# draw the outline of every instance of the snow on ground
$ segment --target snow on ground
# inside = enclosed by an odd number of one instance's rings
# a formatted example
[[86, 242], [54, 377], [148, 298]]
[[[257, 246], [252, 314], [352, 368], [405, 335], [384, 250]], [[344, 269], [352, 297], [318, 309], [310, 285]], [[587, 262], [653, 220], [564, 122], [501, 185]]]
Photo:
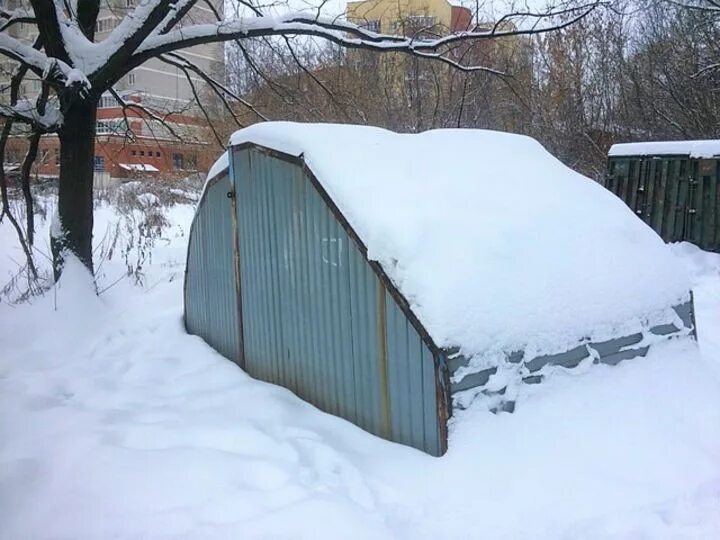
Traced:
[[[477, 407], [463, 412], [452, 424], [449, 454], [439, 459], [375, 438], [345, 421], [318, 411], [281, 387], [255, 381], [195, 337], [184, 333], [182, 323], [182, 275], [191, 207], [178, 205], [167, 211], [169, 225], [156, 245], [142, 287], [123, 279], [96, 298], [80, 267], [71, 263], [59, 287], [28, 305], [0, 305], [0, 539], [33, 539], [402, 538], [703, 539], [720, 538], [720, 258], [683, 243], [672, 248], [694, 277], [701, 351], [688, 341], [675, 341], [659, 347], [647, 357], [615, 367], [598, 367], [583, 375], [561, 375], [537, 389], [514, 414], [493, 415]], [[5, 275], [19, 258], [7, 226], [0, 227], [0, 275]], [[115, 256], [103, 264], [100, 289], [112, 284], [125, 270], [124, 262]], [[111, 208], [99, 209], [95, 232], [100, 239], [115, 217]], [[47, 222], [39, 237], [47, 238]]]

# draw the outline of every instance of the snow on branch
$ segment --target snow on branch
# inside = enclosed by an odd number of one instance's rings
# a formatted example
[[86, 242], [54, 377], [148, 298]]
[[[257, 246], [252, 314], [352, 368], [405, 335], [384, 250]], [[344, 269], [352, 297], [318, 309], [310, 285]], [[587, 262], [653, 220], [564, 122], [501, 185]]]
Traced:
[[15, 105], [0, 104], [0, 117], [7, 118], [22, 122], [30, 125], [37, 130], [43, 132], [52, 132], [59, 128], [62, 123], [63, 116], [55, 103], [46, 106], [44, 111], [40, 112], [36, 104], [26, 99], [19, 100]]
[[715, 72], [716, 71], [720, 71], [720, 63], [714, 63], [703, 67], [691, 76], [692, 79], [696, 79]]
[[701, 11], [720, 13], [720, 0], [666, 0], [670, 3], [683, 8]]
[[[519, 13], [515, 15], [534, 18], [536, 23], [524, 28], [498, 27], [462, 32], [435, 39], [428, 39], [376, 33], [350, 22], [329, 18], [300, 14], [290, 14], [278, 16], [267, 16], [245, 17], [227, 21], [186, 26], [163, 34], [150, 36], [136, 51], [133, 64], [137, 65], [152, 57], [199, 44], [254, 37], [284, 35], [303, 35], [323, 38], [349, 48], [360, 48], [387, 51], [397, 51], [440, 60], [466, 70], [494, 71], [483, 67], [466, 67], [445, 57], [440, 51], [447, 46], [466, 41], [493, 39], [512, 36], [543, 33], [564, 28], [587, 16], [604, 2], [594, 1], [577, 7], [554, 12], [540, 13]], [[550, 19], [559, 15], [567, 16], [562, 23], [539, 26], [540, 21]]]
[[14, 10], [10, 10], [0, 9], [0, 32], [4, 31], [14, 25], [19, 23], [32, 24], [36, 22], [33, 12], [23, 8], [19, 8]]
[[68, 86], [78, 84], [89, 90], [90, 83], [83, 73], [76, 69], [71, 68], [67, 63], [56, 58], [49, 57], [43, 52], [0, 31], [0, 53], [24, 65], [47, 81], [55, 85]]
[[[69, 46], [70, 54], [76, 66], [80, 66], [86, 74], [91, 75], [98, 73], [105, 77], [103, 72], [109, 70], [113, 71], [119, 66], [124, 65], [131, 56], [154, 31], [163, 25], [164, 20], [172, 20], [172, 15], [179, 5], [171, 0], [146, 0], [138, 3], [134, 10], [124, 17], [120, 23], [105, 40], [98, 43], [76, 44]], [[191, 5], [196, 0], [191, 0]]]

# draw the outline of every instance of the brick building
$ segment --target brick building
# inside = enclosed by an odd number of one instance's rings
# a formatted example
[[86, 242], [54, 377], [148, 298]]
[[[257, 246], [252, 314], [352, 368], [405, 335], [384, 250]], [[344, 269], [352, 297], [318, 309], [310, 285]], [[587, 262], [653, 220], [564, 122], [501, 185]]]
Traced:
[[[97, 183], [103, 184], [110, 180], [148, 176], [182, 176], [194, 171], [206, 172], [212, 164], [212, 158], [218, 150], [206, 119], [199, 108], [194, 97], [193, 87], [202, 100], [208, 93], [203, 80], [197, 77], [192, 77], [192, 87], [182, 71], [157, 59], [151, 60], [127, 73], [113, 88], [128, 103], [135, 103], [152, 111], [157, 118], [162, 118], [166, 125], [135, 107], [122, 107], [109, 92], [102, 96], [98, 105], [95, 165]], [[222, 42], [192, 47], [182, 52], [187, 58], [209, 75], [224, 81], [224, 47]], [[105, 39], [126, 15], [134, 9], [138, 0], [104, 0], [97, 19], [96, 40]], [[39, 177], [55, 177], [59, 171], [59, 143], [56, 135], [43, 136], [33, 173]], [[17, 168], [24, 156], [25, 139], [19, 135], [9, 142], [5, 160], [6, 170], [11, 173]], [[200, 2], [186, 16], [185, 20], [194, 24], [215, 21], [213, 10]], [[13, 61], [3, 60], [0, 64], [0, 100], [9, 100], [9, 79], [14, 68]], [[33, 100], [40, 91], [40, 80], [33, 76], [28, 76], [20, 88], [20, 95]], [[36, 26], [22, 23], [12, 29], [13, 36], [26, 42], [32, 42], [37, 35]], [[27, 0], [6, 0], [7, 8], [13, 9], [29, 5]], [[211, 4], [222, 14], [223, 0], [211, 0]]]

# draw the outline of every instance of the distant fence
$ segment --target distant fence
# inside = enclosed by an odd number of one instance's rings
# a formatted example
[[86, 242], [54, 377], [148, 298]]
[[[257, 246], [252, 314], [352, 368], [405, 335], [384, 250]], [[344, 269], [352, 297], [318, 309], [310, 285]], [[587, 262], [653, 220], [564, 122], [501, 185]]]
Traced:
[[720, 158], [694, 159], [687, 155], [631, 156], [610, 156], [608, 163], [608, 173], [605, 179], [605, 186], [619, 197], [642, 219], [649, 225], [667, 242], [689, 241], [706, 250], [720, 252]]

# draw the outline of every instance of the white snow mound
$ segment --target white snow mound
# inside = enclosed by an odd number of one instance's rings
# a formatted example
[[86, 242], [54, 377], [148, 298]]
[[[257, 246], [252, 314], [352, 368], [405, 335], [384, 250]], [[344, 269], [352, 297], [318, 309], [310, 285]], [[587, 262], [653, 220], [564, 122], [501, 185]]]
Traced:
[[346, 125], [266, 122], [234, 132], [230, 144], [250, 142], [303, 158], [368, 247], [368, 256], [380, 263], [439, 346], [459, 346], [466, 355], [533, 347], [543, 351], [560, 350], [577, 340], [609, 333], [630, 321], [662, 312], [687, 296], [690, 282], [684, 267], [656, 234], [638, 218], [617, 197], [593, 181], [567, 168], [532, 138], [494, 131], [449, 129], [412, 134], [399, 134], [378, 128]]

